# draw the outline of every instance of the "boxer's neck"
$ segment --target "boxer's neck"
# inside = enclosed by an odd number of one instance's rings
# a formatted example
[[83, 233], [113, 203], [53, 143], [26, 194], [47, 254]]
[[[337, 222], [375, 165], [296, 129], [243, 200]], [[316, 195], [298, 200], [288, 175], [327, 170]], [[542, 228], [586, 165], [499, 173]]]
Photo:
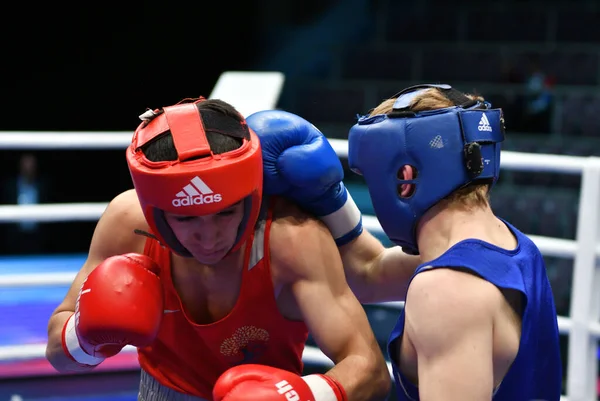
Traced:
[[489, 206], [484, 207], [468, 208], [449, 207], [441, 202], [428, 211], [420, 221], [417, 231], [417, 239], [421, 257], [423, 263], [437, 258], [457, 243], [467, 239], [478, 239], [498, 246], [512, 249], [516, 244], [513, 236], [504, 223], [495, 216]]
[[217, 287], [225, 285], [238, 275], [241, 275], [244, 263], [244, 252], [245, 246], [241, 246], [239, 250], [229, 254], [218, 262], [210, 265], [203, 264], [192, 258], [180, 258], [180, 263], [173, 263], [173, 275], [176, 275], [179, 280], [193, 279], [194, 280], [201, 280], [204, 285], [212, 287]]

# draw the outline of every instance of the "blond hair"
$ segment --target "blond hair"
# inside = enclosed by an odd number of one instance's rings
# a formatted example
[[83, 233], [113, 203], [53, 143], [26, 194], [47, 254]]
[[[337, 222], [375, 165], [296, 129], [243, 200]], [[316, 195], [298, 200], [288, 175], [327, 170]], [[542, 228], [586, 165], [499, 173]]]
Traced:
[[[449, 205], [457, 205], [469, 209], [481, 207], [485, 207], [489, 205], [489, 184], [472, 184], [454, 191], [445, 198]], [[415, 97], [410, 104], [410, 110], [416, 112], [421, 111], [432, 110], [455, 106], [455, 104], [436, 88], [432, 88], [424, 91]], [[392, 110], [395, 98], [385, 100], [381, 103], [370, 112], [370, 115], [389, 114]], [[469, 99], [474, 100], [485, 101], [481, 96], [469, 94], [465, 94]]]

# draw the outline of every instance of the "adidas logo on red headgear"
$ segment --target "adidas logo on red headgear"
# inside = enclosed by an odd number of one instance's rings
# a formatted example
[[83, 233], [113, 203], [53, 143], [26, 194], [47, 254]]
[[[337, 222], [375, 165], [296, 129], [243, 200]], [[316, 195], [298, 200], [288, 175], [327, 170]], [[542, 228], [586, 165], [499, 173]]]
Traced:
[[179, 207], [190, 206], [214, 203], [222, 202], [222, 195], [213, 193], [212, 189], [205, 184], [197, 175], [190, 182], [190, 184], [186, 185], [182, 190], [176, 194], [176, 198], [172, 200], [173, 207]]

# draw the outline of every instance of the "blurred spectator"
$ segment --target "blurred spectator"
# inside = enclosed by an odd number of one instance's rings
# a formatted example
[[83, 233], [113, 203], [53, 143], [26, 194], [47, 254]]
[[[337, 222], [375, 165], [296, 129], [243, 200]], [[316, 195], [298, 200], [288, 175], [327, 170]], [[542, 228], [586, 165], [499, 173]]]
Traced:
[[524, 131], [532, 133], [550, 133], [553, 102], [553, 94], [554, 78], [545, 72], [541, 66], [539, 57], [531, 55], [529, 62], [529, 71], [525, 78], [525, 96], [522, 120], [522, 126]]
[[[38, 160], [35, 154], [31, 153], [25, 153], [20, 156], [17, 174], [11, 179], [3, 185], [3, 204], [32, 205], [47, 202], [48, 198], [48, 190], [46, 180], [41, 178], [39, 173]], [[23, 221], [23, 222], [8, 224], [3, 224], [5, 253], [13, 254], [34, 253], [44, 252], [45, 239], [40, 224], [34, 221]]]

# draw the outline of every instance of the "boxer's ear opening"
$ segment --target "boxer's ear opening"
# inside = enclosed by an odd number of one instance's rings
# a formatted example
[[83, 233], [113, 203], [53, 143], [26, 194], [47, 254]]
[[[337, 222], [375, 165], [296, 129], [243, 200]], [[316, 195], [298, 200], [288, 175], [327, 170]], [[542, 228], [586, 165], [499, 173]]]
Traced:
[[[411, 165], [404, 165], [397, 173], [397, 177], [399, 181], [411, 181], [417, 178], [418, 174], [417, 168]], [[410, 198], [415, 192], [416, 184], [412, 183], [404, 183], [397, 186], [397, 191], [400, 198]]]

